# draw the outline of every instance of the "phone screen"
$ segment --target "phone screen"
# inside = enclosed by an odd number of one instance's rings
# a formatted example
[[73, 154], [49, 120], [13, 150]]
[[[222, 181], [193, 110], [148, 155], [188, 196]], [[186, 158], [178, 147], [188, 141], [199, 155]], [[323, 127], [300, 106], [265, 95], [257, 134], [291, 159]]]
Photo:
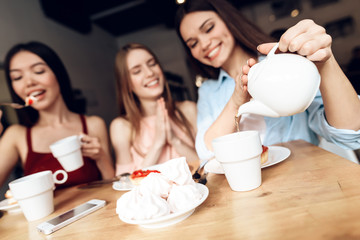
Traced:
[[62, 214], [55, 218], [48, 221], [48, 223], [55, 225], [55, 226], [77, 215], [97, 205], [89, 203], [84, 203], [86, 204], [81, 205]]

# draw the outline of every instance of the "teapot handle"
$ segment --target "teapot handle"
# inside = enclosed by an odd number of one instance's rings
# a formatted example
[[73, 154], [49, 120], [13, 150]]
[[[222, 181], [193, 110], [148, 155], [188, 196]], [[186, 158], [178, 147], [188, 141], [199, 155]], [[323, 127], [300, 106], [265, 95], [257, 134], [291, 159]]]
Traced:
[[275, 55], [275, 51], [277, 50], [279, 46], [279, 42], [278, 41], [270, 51], [267, 56], [270, 57], [274, 55]]

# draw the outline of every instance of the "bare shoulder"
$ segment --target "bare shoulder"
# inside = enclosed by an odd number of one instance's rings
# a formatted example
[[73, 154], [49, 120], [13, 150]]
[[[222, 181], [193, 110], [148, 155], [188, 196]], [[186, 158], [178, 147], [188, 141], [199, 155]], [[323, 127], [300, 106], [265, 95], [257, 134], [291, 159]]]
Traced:
[[108, 130], [105, 122], [101, 117], [94, 115], [90, 116], [85, 116], [86, 123], [89, 136], [95, 136], [103, 138], [106, 138], [108, 135]]
[[191, 116], [193, 114], [195, 114], [196, 117], [197, 108], [196, 103], [192, 101], [186, 100], [187, 101], [177, 102], [176, 101], [176, 105], [182, 113], [183, 113], [187, 116]]
[[196, 123], [197, 119], [197, 106], [195, 102], [191, 101], [184, 101], [182, 102], [178, 102], [176, 103], [179, 110], [183, 113], [185, 117], [190, 123], [195, 131], [196, 133], [197, 129]]
[[112, 139], [117, 136], [120, 136], [124, 138], [130, 138], [131, 133], [132, 125], [128, 120], [122, 117], [118, 117], [113, 120], [112, 121], [110, 125], [110, 134]]
[[7, 135], [12, 136], [16, 138], [18, 138], [20, 134], [21, 135], [25, 135], [26, 131], [26, 127], [22, 125], [18, 124], [14, 124], [10, 126], [4, 131], [4, 133], [3, 137], [5, 137]]
[[1, 140], [10, 144], [14, 144], [16, 145], [21, 142], [24, 141], [25, 141], [26, 133], [26, 127], [22, 125], [16, 124], [14, 124], [10, 126], [4, 131], [3, 137], [2, 135]]
[[102, 127], [106, 126], [105, 122], [101, 117], [94, 115], [90, 116], [85, 116], [86, 122], [89, 127]]
[[132, 125], [131, 124], [128, 120], [122, 117], [118, 117], [113, 120], [112, 121], [110, 125], [110, 129], [114, 128], [117, 129], [121, 130], [125, 130], [129, 129], [130, 130]]

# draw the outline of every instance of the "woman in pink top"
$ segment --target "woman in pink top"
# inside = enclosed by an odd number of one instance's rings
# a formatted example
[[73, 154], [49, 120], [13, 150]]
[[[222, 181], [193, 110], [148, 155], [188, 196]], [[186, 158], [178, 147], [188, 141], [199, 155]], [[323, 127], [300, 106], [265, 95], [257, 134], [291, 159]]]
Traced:
[[120, 116], [113, 120], [110, 126], [110, 134], [111, 140], [116, 156], [116, 175], [120, 174], [124, 172], [129, 172], [149, 166], [164, 162], [176, 157], [185, 156], [188, 161], [197, 160], [197, 156], [194, 147], [194, 141], [196, 130], [196, 104], [190, 101], [174, 102], [172, 99], [169, 88], [158, 60], [151, 50], [140, 44], [132, 43], [126, 45], [117, 53], [115, 66], [117, 77], [117, 90], [119, 101]]

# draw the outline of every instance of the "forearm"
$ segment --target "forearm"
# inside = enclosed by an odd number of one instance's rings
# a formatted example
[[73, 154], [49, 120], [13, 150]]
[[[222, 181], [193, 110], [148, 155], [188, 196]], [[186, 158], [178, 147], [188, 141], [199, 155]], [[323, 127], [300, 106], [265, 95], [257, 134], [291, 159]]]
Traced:
[[6, 131], [3, 136], [0, 139], [0, 186], [1, 186], [5, 183], [12, 171], [16, 165], [20, 157], [17, 146], [13, 143], [17, 142], [21, 142], [17, 139], [19, 139], [19, 133], [15, 131]]
[[102, 177], [102, 179], [110, 179], [114, 177], [115, 175], [115, 171], [112, 162], [112, 160], [109, 153], [104, 153], [104, 155], [101, 159], [97, 160], [97, 165], [101, 173]]
[[235, 119], [239, 106], [237, 105], [230, 99], [221, 113], [211, 126], [209, 128], [205, 134], [204, 138], [206, 147], [210, 150], [213, 151], [212, 144], [211, 145], [212, 140], [218, 137], [228, 134], [232, 133], [236, 130]]
[[360, 129], [360, 101], [355, 91], [333, 56], [328, 61], [318, 66], [318, 68], [322, 78], [320, 88], [324, 104], [326, 119], [330, 125], [336, 128], [358, 130]]

